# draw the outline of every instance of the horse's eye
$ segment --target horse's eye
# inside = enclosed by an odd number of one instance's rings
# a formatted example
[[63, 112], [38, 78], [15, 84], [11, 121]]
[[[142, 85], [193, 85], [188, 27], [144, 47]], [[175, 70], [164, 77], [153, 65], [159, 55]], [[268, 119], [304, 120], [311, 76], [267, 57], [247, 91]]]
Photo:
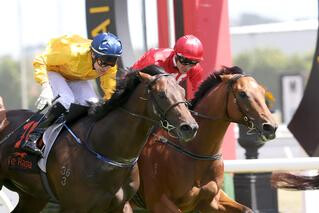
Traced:
[[246, 98], [247, 96], [248, 95], [244, 92], [242, 91], [238, 93], [240, 98]]

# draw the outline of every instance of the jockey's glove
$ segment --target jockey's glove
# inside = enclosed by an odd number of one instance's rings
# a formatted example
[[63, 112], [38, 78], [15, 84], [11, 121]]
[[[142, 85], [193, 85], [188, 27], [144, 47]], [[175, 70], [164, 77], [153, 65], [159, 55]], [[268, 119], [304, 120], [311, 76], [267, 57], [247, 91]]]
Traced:
[[52, 89], [49, 83], [47, 82], [43, 84], [42, 85], [42, 91], [40, 95], [35, 104], [36, 104], [37, 109], [41, 110], [42, 109], [47, 105], [45, 104], [52, 105], [52, 100], [54, 99]]

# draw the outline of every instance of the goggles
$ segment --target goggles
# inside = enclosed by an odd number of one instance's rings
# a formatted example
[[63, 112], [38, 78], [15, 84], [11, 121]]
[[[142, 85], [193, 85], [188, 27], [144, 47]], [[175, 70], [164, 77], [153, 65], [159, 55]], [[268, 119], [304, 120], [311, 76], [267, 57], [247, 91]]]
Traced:
[[196, 64], [200, 62], [198, 61], [189, 59], [184, 57], [184, 56], [177, 54], [177, 60], [183, 65], [196, 65]]
[[113, 67], [115, 66], [118, 58], [118, 56], [104, 55], [105, 56], [101, 56], [98, 58], [96, 60], [99, 66], [104, 67], [110, 66]]

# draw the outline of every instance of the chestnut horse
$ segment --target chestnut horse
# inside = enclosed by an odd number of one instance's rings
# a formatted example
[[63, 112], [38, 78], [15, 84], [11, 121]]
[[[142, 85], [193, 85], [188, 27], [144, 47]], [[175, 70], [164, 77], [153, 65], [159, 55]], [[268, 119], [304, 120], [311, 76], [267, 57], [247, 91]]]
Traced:
[[292, 190], [318, 190], [319, 188], [319, 175], [310, 176], [302, 175], [298, 175], [287, 173], [274, 173], [271, 178], [272, 186], [276, 188]]
[[[156, 66], [151, 66], [139, 71], [129, 71], [125, 78], [118, 80], [117, 90], [109, 101], [94, 108], [96, 116], [86, 116], [75, 123], [63, 129], [56, 141], [49, 155], [47, 165], [47, 174], [49, 186], [60, 205], [60, 212], [86, 212], [122, 212], [126, 194], [124, 186], [128, 184], [137, 189], [139, 181], [130, 182], [129, 176], [146, 141], [148, 129], [155, 124], [166, 129], [184, 141], [188, 141], [193, 138], [197, 131], [198, 126], [185, 104], [185, 93], [172, 76], [165, 74], [163, 70]], [[13, 151], [17, 136], [13, 130], [34, 113], [24, 110], [6, 111], [9, 124], [0, 134], [0, 140], [6, 137], [0, 145], [0, 184], [19, 194], [19, 201], [13, 212], [40, 212], [49, 200], [48, 194], [41, 183], [40, 173], [22, 173], [18, 171], [8, 169], [8, 157]], [[79, 145], [76, 140], [81, 141]]]
[[263, 141], [274, 139], [277, 125], [265, 102], [265, 89], [257, 83], [253, 77], [243, 75], [241, 69], [237, 67], [225, 68], [211, 75], [202, 83], [191, 102], [191, 109], [200, 127], [197, 136], [188, 143], [183, 142], [160, 130], [151, 134], [140, 156], [138, 163], [141, 185], [133, 200], [135, 204], [144, 204], [147, 209], [154, 213], [171, 213], [196, 211], [205, 212], [225, 212], [229, 213], [240, 212], [252, 212], [252, 210], [229, 198], [222, 190], [224, 167], [220, 149], [227, 129], [231, 122], [243, 124], [249, 127], [251, 135], [254, 132], [260, 136]]

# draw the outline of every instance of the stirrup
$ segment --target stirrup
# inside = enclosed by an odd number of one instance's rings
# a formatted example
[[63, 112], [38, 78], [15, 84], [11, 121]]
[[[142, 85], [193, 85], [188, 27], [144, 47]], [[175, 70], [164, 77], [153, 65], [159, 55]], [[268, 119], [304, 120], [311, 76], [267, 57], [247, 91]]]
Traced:
[[40, 150], [41, 150], [42, 156], [43, 158], [44, 156], [44, 151], [46, 146], [43, 142], [43, 145]]
[[22, 150], [34, 155], [39, 156], [42, 158], [43, 158], [43, 154], [42, 150], [37, 147], [36, 143], [35, 143], [28, 141], [29, 142], [25, 142], [21, 147]]

